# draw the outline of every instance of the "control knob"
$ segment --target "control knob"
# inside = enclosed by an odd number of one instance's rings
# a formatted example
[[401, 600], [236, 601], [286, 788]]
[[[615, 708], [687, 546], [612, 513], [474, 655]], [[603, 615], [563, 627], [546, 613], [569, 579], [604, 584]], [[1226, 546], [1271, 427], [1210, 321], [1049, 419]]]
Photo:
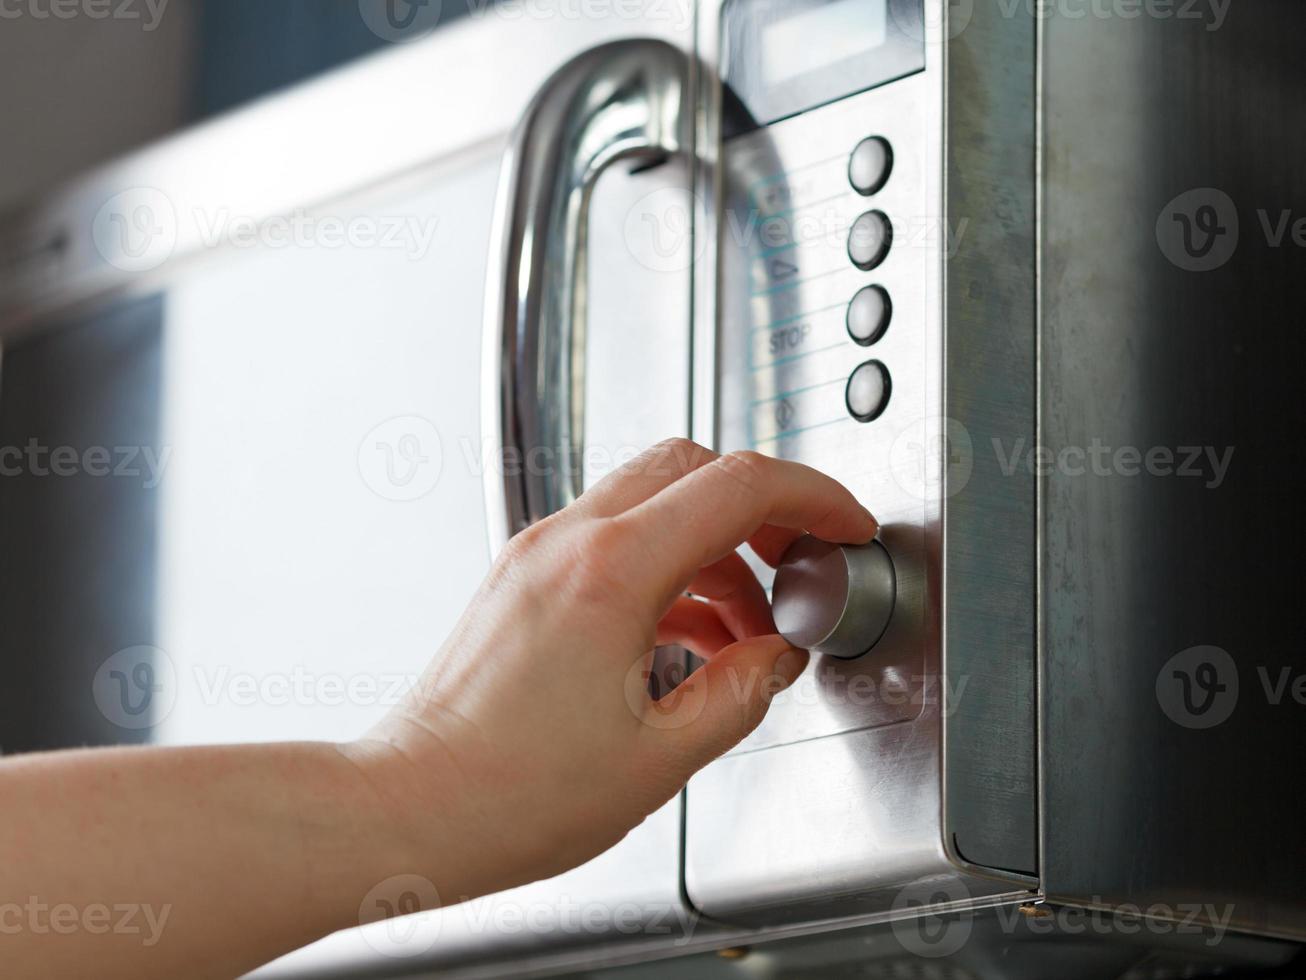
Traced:
[[793, 645], [835, 658], [852, 659], [868, 653], [886, 632], [896, 601], [896, 573], [889, 553], [878, 540], [861, 546], [831, 544], [808, 535], [799, 539], [786, 552], [778, 567], [773, 588], [773, 614], [778, 631]]

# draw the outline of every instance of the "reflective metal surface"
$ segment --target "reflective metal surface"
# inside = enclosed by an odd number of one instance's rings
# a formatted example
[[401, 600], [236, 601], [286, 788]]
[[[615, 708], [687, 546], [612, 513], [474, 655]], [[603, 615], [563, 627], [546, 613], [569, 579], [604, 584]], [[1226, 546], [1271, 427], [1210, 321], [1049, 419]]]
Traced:
[[[1051, 464], [1045, 471], [1043, 756], [1045, 876], [1049, 892], [1097, 904], [1203, 901], [1203, 918], [1230, 915], [1233, 927], [1306, 938], [1306, 864], [1299, 838], [1306, 799], [1299, 754], [1306, 711], [1291, 687], [1301, 676], [1300, 556], [1303, 542], [1300, 368], [1305, 361], [1306, 254], [1291, 230], [1306, 200], [1306, 129], [1301, 123], [1306, 67], [1295, 39], [1306, 29], [1306, 5], [1268, 0], [1180, 18], [1052, 20], [1047, 23], [1046, 216], [1043, 237], [1043, 423]], [[1150, 83], [1156, 65], [1167, 66], [1164, 91]]]
[[682, 980], [972, 980], [1163, 980], [1200, 977], [1291, 977], [1299, 974], [1301, 962], [1291, 965], [1297, 950], [1290, 944], [1187, 928], [1181, 931], [1158, 924], [1151, 926], [1069, 908], [1006, 905], [974, 912], [949, 911], [826, 933], [774, 940], [737, 938], [736, 944], [721, 951], [626, 967], [567, 974], [583, 980], [660, 980], [671, 975]]
[[[735, 130], [715, 77], [719, 8], [702, 5], [693, 60], [688, 16], [474, 20], [108, 167], [0, 226], [0, 326], [9, 371], [37, 362], [39, 333], [143, 295], [162, 320], [160, 387], [137, 386], [173, 455], [156, 493], [154, 565], [110, 583], [114, 616], [164, 649], [178, 668], [177, 704], [153, 731], [156, 741], [350, 736], [385, 705], [232, 704], [224, 678], [356, 674], [407, 677], [420, 671], [489, 563], [485, 540], [509, 532], [502, 504], [485, 509], [486, 469], [507, 443], [609, 449], [609, 461], [521, 495], [553, 507], [642, 443], [687, 429], [724, 449], [751, 447], [812, 464], [842, 479], [880, 517], [897, 576], [897, 609], [880, 645], [858, 661], [820, 657], [746, 743], [693, 779], [683, 809], [674, 801], [597, 861], [551, 881], [443, 910], [415, 927], [345, 932], [269, 968], [265, 975], [526, 976], [752, 944], [752, 954], [686, 960], [684, 975], [927, 974], [936, 961], [961, 976], [1120, 975], [1279, 964], [1289, 952], [1229, 934], [1215, 947], [1179, 947], [1152, 929], [1127, 941], [1015, 940], [1011, 926], [978, 923], [958, 952], [922, 962], [887, 922], [995, 904], [998, 920], [1043, 892], [1070, 906], [1144, 905], [1273, 936], [1306, 936], [1295, 836], [1303, 803], [1290, 749], [1298, 737], [1295, 544], [1301, 537], [1294, 453], [1302, 296], [1295, 204], [1301, 197], [1298, 26], [1303, 8], [1289, 0], [1237, 6], [1219, 20], [1055, 16], [1039, 25], [1023, 8], [930, 2], [926, 70], [761, 129]], [[558, 66], [596, 44], [662, 36], [675, 50], [639, 41], [590, 56], [632, 84], [592, 94], [622, 116], [598, 141], [573, 169], [540, 172], [517, 227], [516, 247], [544, 241], [556, 264], [546, 317], [501, 294], [493, 320], [545, 341], [506, 364], [548, 368], [530, 391], [540, 413], [525, 440], [478, 415], [486, 280], [501, 288], [505, 266], [486, 267], [505, 134]], [[396, 214], [438, 227], [425, 253], [206, 244], [205, 230], [222, 210], [257, 223], [301, 209], [318, 218]], [[93, 234], [97, 216], [124, 190], [158, 189], [176, 210], [175, 242], [148, 269]], [[1095, 446], [1199, 450], [1200, 476], [1156, 475], [1064, 470], [1056, 460]], [[404, 418], [437, 422], [443, 471], [421, 499], [401, 502], [415, 457], [378, 425]], [[668, 189], [694, 229], [689, 260], [668, 262], [631, 244]], [[72, 384], [46, 402], [30, 373], [3, 393], [33, 418], [90, 418], [103, 403]], [[885, 260], [865, 272], [848, 260], [852, 223], [871, 210], [886, 214], [895, 233]], [[57, 599], [18, 589], [4, 607], [16, 637], [64, 614]], [[891, 379], [883, 413], [851, 412], [850, 377], [873, 360]], [[882, 189], [864, 173], [851, 183], [850, 153], [869, 136], [887, 140], [894, 166]], [[637, 174], [592, 172], [628, 150], [679, 152], [695, 152]], [[9, 513], [90, 514], [58, 492], [18, 499], [9, 485]], [[52, 540], [6, 526], [5, 582], [33, 585], [13, 556]], [[85, 703], [60, 710], [91, 712], [89, 672], [110, 650], [89, 650], [70, 680]], [[874, 286], [888, 299], [888, 326], [848, 303]], [[494, 346], [492, 404], [502, 397], [503, 346]], [[791, 238], [764, 242], [763, 223], [778, 215]], [[1175, 85], [1152, 85], [1155, 65], [1178, 66]]]
[[951, 8], [965, 19], [949, 28], [945, 240], [949, 242], [945, 266], [944, 393], [941, 417], [927, 427], [943, 502], [944, 688], [952, 697], [944, 727], [944, 835], [958, 862], [1033, 876], [1038, 870], [1038, 810], [1036, 706], [1036, 566], [1038, 551], [1035, 478], [1020, 455], [1036, 444], [1037, 312], [1036, 270], [1039, 90], [1040, 71], [1052, 70], [1036, 51], [1042, 14], [1023, 4], [1012, 12], [984, 3]]
[[[958, 465], [948, 413], [981, 431], [1011, 424], [999, 411], [1033, 390], [1033, 256], [989, 284], [978, 277], [1033, 241], [1033, 144], [1034, 108], [1033, 18], [984, 8], [951, 31], [942, 4], [929, 4], [925, 21], [933, 26], [923, 72], [724, 141], [718, 166], [719, 335], [713, 361], [718, 382], [714, 418], [720, 449], [753, 448], [812, 465], [841, 479], [880, 518], [898, 576], [897, 609], [882, 640], [868, 656], [851, 662], [819, 657], [743, 745], [693, 778], [687, 792], [686, 888], [697, 909], [730, 922], [770, 923], [823, 914], [849, 914], [890, 904], [911, 882], [936, 876], [976, 896], [1034, 885], [1033, 632], [1013, 646], [1014, 634], [945, 632], [952, 617], [965, 624], [987, 600], [992, 618], [1032, 621], [1033, 577], [1033, 484], [1003, 483], [1002, 507], [1029, 515], [1026, 528], [951, 504], [969, 471]], [[850, 182], [850, 157], [865, 138], [877, 136], [893, 147], [893, 170], [881, 190], [866, 197]], [[869, 348], [849, 328], [848, 304], [867, 286], [881, 286], [893, 304], [890, 324]], [[893, 242], [882, 262], [865, 271], [852, 261], [848, 239], [861, 215], [882, 212], [893, 225]], [[859, 422], [849, 380], [871, 358], [885, 366], [893, 388], [883, 412]], [[1004, 563], [1003, 592], [977, 571], [955, 576], [944, 590], [949, 556]], [[959, 765], [945, 747], [990, 731], [1015, 742], [983, 755], [967, 745]], [[1000, 315], [967, 295], [979, 287], [1013, 305], [1024, 295], [1026, 315]], [[1003, 82], [1031, 93], [1023, 103], [987, 102], [988, 86]], [[986, 358], [970, 364], [961, 351], [1018, 350], [1001, 372]], [[972, 178], [953, 182], [952, 135], [958, 133]], [[1022, 433], [1033, 431], [1031, 396], [1014, 417]], [[947, 264], [960, 259], [968, 278], [944, 280]], [[1029, 165], [1003, 174], [1008, 156], [1022, 153]], [[1029, 57], [1013, 61], [1013, 37], [1024, 41]], [[982, 473], [971, 501], [996, 486]], [[957, 829], [965, 830], [972, 853], [957, 852]], [[1000, 788], [982, 799], [969, 790], [988, 782]], [[1003, 539], [993, 557], [982, 550], [991, 536]], [[968, 783], [947, 783], [954, 767]]]
[[896, 596], [896, 577], [890, 553], [877, 541], [864, 546], [833, 545], [806, 535], [789, 548], [778, 567], [773, 588], [772, 605], [775, 624], [780, 633], [794, 645], [817, 654], [845, 659], [857, 658], [869, 652], [883, 635], [892, 615]]
[[[915, 469], [923, 460], [903, 451], [932, 410], [931, 385], [938, 386], [938, 362], [929, 371], [929, 352], [940, 345], [938, 292], [943, 254], [920, 229], [941, 210], [940, 133], [941, 70], [927, 71], [726, 142], [724, 149], [720, 256], [719, 449], [752, 449], [817, 467], [844, 482], [879, 519], [899, 576], [898, 613], [873, 655], [855, 665], [832, 665], [818, 660], [794, 692], [787, 692], [741, 751], [899, 721], [918, 713], [908, 705], [890, 705], [873, 695], [849, 700], [844, 682], [869, 689], [902, 682], [917, 692], [927, 671], [923, 659], [932, 617], [925, 576], [931, 566], [926, 531], [935, 494]], [[899, 224], [899, 240], [882, 265], [870, 273], [857, 269], [845, 252], [849, 230], [868, 202], [847, 179], [850, 153], [872, 129], [899, 148], [893, 177], [872, 202]], [[892, 374], [893, 391], [885, 413], [870, 423], [860, 423], [850, 413], [846, 397], [850, 378], [872, 353]], [[847, 308], [859, 290], [870, 283], [884, 287], [894, 303], [894, 323], [871, 349], [862, 346], [847, 332]], [[774, 572], [755, 560], [754, 567], [768, 586]], [[841, 678], [832, 688], [822, 677], [823, 670], [838, 670]]]
[[528, 109], [507, 150], [495, 223], [497, 241], [488, 280], [483, 421], [487, 440], [506, 462], [502, 473], [487, 473], [486, 494], [494, 550], [522, 528], [565, 507], [583, 492], [588, 235], [592, 189], [606, 168], [623, 162], [638, 170], [687, 152], [692, 142], [693, 109], [688, 88], [688, 58], [683, 51], [659, 41], [617, 41], [582, 54], [547, 81]]

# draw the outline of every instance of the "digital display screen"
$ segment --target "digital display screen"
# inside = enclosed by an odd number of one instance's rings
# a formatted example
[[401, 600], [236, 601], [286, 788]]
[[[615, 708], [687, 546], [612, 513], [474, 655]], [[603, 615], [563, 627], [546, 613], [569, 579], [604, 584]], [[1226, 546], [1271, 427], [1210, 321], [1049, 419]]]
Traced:
[[884, 45], [887, 40], [888, 0], [835, 0], [767, 24], [761, 35], [761, 60], [763, 73], [770, 84], [775, 85], [853, 57], [865, 54]]
[[727, 128], [727, 136], [765, 125], [925, 69], [924, 0], [727, 0], [722, 10], [722, 76], [728, 88], [726, 101], [737, 117]]

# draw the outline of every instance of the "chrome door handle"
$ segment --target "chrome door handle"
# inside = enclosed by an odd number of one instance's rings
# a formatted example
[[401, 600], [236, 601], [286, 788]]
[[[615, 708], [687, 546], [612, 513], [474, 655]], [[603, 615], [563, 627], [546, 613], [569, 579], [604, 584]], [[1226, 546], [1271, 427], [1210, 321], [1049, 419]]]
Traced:
[[630, 161], [637, 170], [691, 149], [693, 127], [687, 55], [664, 41], [642, 39], [611, 42], [579, 55], [553, 75], [533, 100], [513, 134], [502, 170], [496, 208], [488, 284], [481, 430], [487, 447], [496, 454], [484, 472], [491, 547], [496, 553], [513, 534], [569, 504], [581, 494], [583, 480], [587, 234], [590, 197], [599, 174], [618, 161]]

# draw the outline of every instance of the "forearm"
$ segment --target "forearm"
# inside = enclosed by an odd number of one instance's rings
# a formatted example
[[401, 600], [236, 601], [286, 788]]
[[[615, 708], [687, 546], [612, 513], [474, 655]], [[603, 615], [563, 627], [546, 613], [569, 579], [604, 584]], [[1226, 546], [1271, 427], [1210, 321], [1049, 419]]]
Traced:
[[[759, 725], [774, 694], [795, 682], [808, 658], [777, 634], [764, 590], [736, 550], [744, 541], [773, 566], [803, 529], [834, 543], [865, 544], [878, 525], [847, 490], [813, 470], [748, 453], [722, 456], [674, 439], [653, 449], [592, 488], [571, 508], [515, 537], [411, 697], [381, 720], [365, 740], [347, 745], [291, 744], [85, 752], [0, 760], [0, 959], [8, 976], [232, 977], [337, 929], [551, 877], [600, 854], [682, 789], [692, 775]], [[707, 663], [655, 703], [647, 681], [650, 650], [662, 644], [683, 645]], [[118, 908], [136, 909], [125, 929]]]
[[0, 762], [0, 849], [0, 950], [10, 976], [83, 976], [87, 964], [96, 963], [96, 976], [234, 976], [334, 930], [358, 924], [360, 904], [371, 889], [391, 875], [415, 872], [401, 835], [387, 833], [388, 818], [355, 760], [331, 744], [293, 744], [106, 750], [17, 757]]

